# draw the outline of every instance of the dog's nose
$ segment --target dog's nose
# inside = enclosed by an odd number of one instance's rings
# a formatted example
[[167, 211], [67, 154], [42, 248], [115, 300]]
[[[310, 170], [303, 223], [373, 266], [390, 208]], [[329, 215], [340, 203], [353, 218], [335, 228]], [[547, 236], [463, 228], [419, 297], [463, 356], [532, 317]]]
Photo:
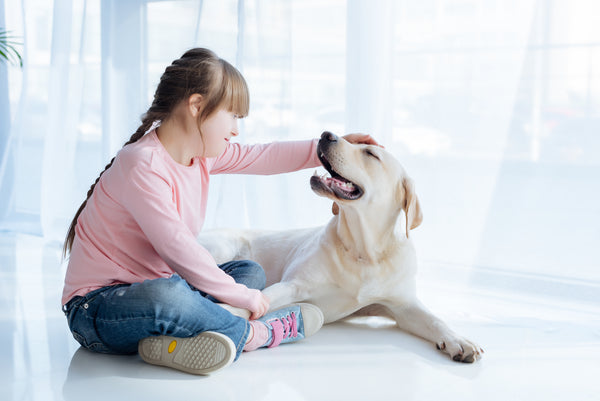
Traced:
[[339, 138], [334, 134], [330, 132], [326, 131], [322, 133], [321, 138], [322, 140], [332, 142], [337, 142]]

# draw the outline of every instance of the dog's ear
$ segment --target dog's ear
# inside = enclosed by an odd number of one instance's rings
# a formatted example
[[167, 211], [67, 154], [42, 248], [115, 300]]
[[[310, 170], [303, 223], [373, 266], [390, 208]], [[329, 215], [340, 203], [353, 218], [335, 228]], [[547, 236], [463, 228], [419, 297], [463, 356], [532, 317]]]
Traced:
[[421, 224], [423, 217], [419, 201], [415, 191], [415, 186], [413, 181], [409, 177], [405, 177], [402, 182], [402, 191], [404, 195], [403, 199], [401, 199], [402, 207], [404, 210], [406, 218], [406, 236], [409, 237], [409, 231], [417, 227]]
[[332, 207], [332, 211], [333, 215], [338, 215], [339, 213], [339, 207], [337, 203], [335, 202], [333, 202]]

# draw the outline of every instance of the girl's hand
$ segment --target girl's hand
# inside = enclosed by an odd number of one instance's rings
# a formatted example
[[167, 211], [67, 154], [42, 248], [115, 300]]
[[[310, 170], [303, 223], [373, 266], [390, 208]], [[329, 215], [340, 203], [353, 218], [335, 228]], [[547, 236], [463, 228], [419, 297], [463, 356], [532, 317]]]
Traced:
[[261, 292], [262, 299], [258, 310], [251, 313], [250, 320], [254, 320], [259, 318], [265, 315], [266, 312], [268, 311], [270, 302], [268, 298]]
[[369, 135], [365, 134], [358, 133], [354, 133], [352, 134], [348, 134], [342, 137], [346, 140], [351, 143], [358, 144], [362, 144], [375, 145], [383, 148], [383, 146], [379, 144], [376, 140]]

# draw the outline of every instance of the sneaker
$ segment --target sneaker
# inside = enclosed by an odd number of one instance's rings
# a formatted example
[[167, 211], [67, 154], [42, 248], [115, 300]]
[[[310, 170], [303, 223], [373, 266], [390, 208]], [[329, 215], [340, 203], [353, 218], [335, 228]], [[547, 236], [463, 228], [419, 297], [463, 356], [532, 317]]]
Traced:
[[148, 363], [168, 367], [196, 375], [206, 375], [217, 371], [231, 364], [235, 358], [236, 350], [234, 343], [229, 337], [219, 333], [207, 331], [193, 337], [183, 338], [164, 336], [149, 337], [141, 340], [138, 345], [138, 351], [143, 360]]
[[283, 344], [298, 341], [314, 334], [322, 327], [324, 320], [323, 314], [319, 308], [311, 304], [304, 303], [300, 303], [285, 307], [269, 313], [256, 320], [265, 324], [270, 332], [269, 339], [267, 343], [269, 348]]

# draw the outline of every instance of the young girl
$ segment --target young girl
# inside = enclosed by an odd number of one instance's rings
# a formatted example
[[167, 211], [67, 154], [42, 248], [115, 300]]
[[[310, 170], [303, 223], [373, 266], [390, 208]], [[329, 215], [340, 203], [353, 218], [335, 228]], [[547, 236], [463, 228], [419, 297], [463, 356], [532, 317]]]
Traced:
[[[65, 255], [70, 252], [62, 302], [72, 335], [83, 347], [96, 352], [126, 354], [138, 352], [146, 362], [169, 367], [196, 374], [207, 374], [227, 366], [244, 351], [296, 341], [314, 333], [322, 326], [323, 318], [319, 309], [309, 304], [297, 304], [266, 314], [270, 303], [261, 291], [265, 285], [265, 273], [259, 265], [250, 261], [234, 261], [218, 266], [212, 256], [195, 241], [204, 221], [210, 174], [228, 173], [269, 174], [288, 172], [320, 165], [316, 153], [316, 140], [246, 146], [230, 143], [230, 139], [238, 135], [237, 120], [249, 114], [249, 96], [246, 83], [240, 72], [209, 50], [198, 48], [190, 50], [166, 68], [155, 93], [152, 105], [143, 117], [141, 125], [92, 186], [71, 224], [64, 246]], [[235, 316], [217, 303], [250, 310], [251, 321]], [[351, 142], [375, 143], [368, 135], [346, 135]]]

